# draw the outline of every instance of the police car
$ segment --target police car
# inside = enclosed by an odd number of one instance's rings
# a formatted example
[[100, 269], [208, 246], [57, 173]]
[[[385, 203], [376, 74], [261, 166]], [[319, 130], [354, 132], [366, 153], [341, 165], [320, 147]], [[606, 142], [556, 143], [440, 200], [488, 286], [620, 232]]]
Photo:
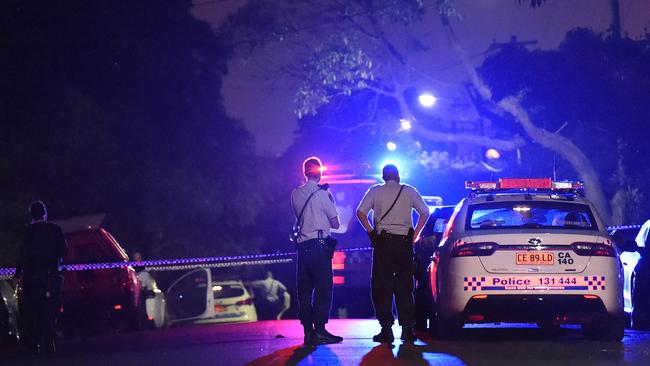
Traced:
[[624, 332], [624, 323], [621, 264], [618, 255], [604, 224], [591, 203], [582, 196], [583, 186], [581, 182], [555, 182], [548, 178], [536, 179], [502, 179], [497, 182], [467, 182], [466, 186], [472, 192], [456, 206], [429, 267], [434, 305], [434, 328], [440, 337], [457, 337], [463, 325], [469, 323], [536, 323], [543, 327], [553, 329], [562, 324], [580, 324], [586, 337], [598, 339], [621, 340]]

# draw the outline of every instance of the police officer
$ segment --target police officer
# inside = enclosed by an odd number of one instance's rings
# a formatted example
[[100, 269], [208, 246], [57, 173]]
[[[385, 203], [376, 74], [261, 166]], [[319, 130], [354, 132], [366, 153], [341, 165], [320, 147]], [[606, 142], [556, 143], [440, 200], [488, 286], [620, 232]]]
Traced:
[[[416, 189], [410, 185], [400, 184], [399, 170], [395, 165], [389, 164], [383, 167], [382, 176], [385, 183], [371, 187], [366, 193], [357, 210], [357, 217], [370, 236], [374, 248], [371, 284], [372, 300], [376, 315], [381, 327], [381, 332], [373, 337], [373, 341], [390, 343], [395, 339], [391, 328], [394, 322], [394, 315], [392, 309], [393, 295], [395, 299], [399, 323], [402, 327], [401, 339], [407, 343], [415, 340], [413, 329], [415, 314], [413, 294], [414, 283], [413, 274], [413, 243], [419, 236], [429, 216], [428, 207]], [[415, 229], [412, 226], [412, 212], [414, 208], [419, 215]], [[373, 211], [374, 229], [368, 218], [369, 210]]]
[[62, 274], [59, 269], [67, 248], [67, 244], [61, 229], [58, 225], [47, 222], [47, 211], [45, 205], [39, 201], [35, 201], [30, 205], [29, 210], [32, 220], [25, 230], [16, 271], [16, 282], [21, 286], [20, 305], [20, 312], [24, 338], [33, 353], [45, 352], [50, 353], [56, 352], [54, 341], [55, 335], [56, 317], [59, 312], [62, 281]]
[[303, 173], [307, 181], [292, 192], [291, 199], [293, 209], [298, 220], [299, 232], [296, 240], [298, 256], [297, 265], [297, 283], [299, 310], [298, 316], [304, 328], [304, 346], [319, 344], [334, 343], [342, 341], [342, 337], [333, 335], [325, 329], [325, 325], [328, 321], [332, 300], [333, 275], [332, 271], [331, 258], [332, 251], [324, 245], [330, 234], [330, 228], [337, 229], [340, 225], [338, 214], [332, 194], [327, 190], [327, 186], [319, 186], [322, 173], [322, 163], [317, 157], [310, 157], [303, 162]]

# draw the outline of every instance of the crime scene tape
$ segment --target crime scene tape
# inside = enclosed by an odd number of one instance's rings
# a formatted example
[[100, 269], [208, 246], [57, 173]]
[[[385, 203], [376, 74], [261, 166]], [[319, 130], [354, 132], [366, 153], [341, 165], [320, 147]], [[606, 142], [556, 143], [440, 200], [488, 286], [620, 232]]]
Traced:
[[[138, 261], [74, 264], [66, 264], [62, 266], [62, 270], [71, 271], [110, 269], [125, 267], [143, 267], [148, 270], [157, 271], [184, 270], [202, 267], [207, 268], [221, 268], [254, 265], [260, 265], [286, 263], [292, 262], [294, 258], [285, 258], [295, 256], [297, 252], [284, 252], [280, 253], [272, 253], [248, 255], [213, 257], [204, 257]], [[0, 279], [5, 279], [13, 277], [15, 273], [15, 268], [7, 267], [0, 269]], [[346, 248], [335, 250], [339, 252], [363, 251], [373, 249], [370, 247], [357, 247], [353, 248]]]

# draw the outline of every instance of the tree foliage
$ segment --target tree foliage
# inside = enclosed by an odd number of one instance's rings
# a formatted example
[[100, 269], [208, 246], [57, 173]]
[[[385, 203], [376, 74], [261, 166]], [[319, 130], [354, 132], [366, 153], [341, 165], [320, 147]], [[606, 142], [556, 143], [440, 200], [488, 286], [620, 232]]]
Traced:
[[[646, 102], [650, 96], [650, 48], [647, 40], [613, 39], [586, 29], [575, 29], [567, 34], [566, 38], [557, 50], [539, 50], [531, 51], [517, 44], [506, 45], [498, 52], [487, 58], [479, 70], [482, 77], [490, 86], [496, 100], [512, 95], [520, 95], [522, 105], [539, 124], [548, 130], [568, 137], [590, 156], [590, 160], [597, 163], [607, 196], [614, 198], [624, 194], [623, 202], [613, 202], [615, 220], [621, 222], [634, 222], [644, 219], [640, 206], [647, 206], [648, 201], [641, 196], [639, 192], [650, 190], [648, 171], [634, 167], [638, 157], [648, 155], [650, 151], [644, 141], [648, 136], [646, 125], [650, 117], [650, 108]], [[621, 204], [628, 209], [622, 211]]]

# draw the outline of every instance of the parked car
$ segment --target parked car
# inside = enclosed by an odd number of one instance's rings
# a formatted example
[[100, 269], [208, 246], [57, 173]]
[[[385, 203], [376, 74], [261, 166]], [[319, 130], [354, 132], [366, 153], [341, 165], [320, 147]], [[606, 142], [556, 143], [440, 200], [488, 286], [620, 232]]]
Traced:
[[251, 322], [257, 321], [257, 313], [251, 293], [241, 280], [220, 280], [214, 279], [209, 269], [200, 268], [183, 275], [169, 287], [166, 294], [167, 304], [167, 318], [169, 324], [184, 322], [201, 323]]
[[646, 330], [650, 330], [650, 270], [648, 262], [647, 248], [650, 243], [650, 237], [648, 234], [650, 227], [650, 219], [640, 228], [637, 226], [623, 226], [611, 228], [610, 234], [620, 251], [620, 256], [624, 272], [624, 306], [625, 312], [629, 314], [631, 329]]
[[0, 345], [14, 344], [19, 341], [20, 337], [18, 322], [18, 308], [16, 295], [14, 289], [11, 285], [8, 280], [0, 280]]
[[578, 182], [553, 182], [549, 179], [502, 179], [498, 182], [468, 182], [471, 193], [457, 205], [431, 262], [430, 275], [435, 312], [435, 327], [439, 337], [456, 337], [465, 323], [536, 323], [544, 328], [555, 329], [561, 324], [580, 324], [586, 337], [600, 339], [619, 340], [623, 337], [624, 327], [622, 270], [617, 251], [603, 223], [592, 204], [582, 196], [582, 184]]
[[[134, 268], [125, 266], [120, 268], [66, 271], [62, 291], [62, 310], [60, 324], [64, 334], [102, 330], [136, 329], [138, 324], [141, 285]], [[68, 243], [68, 251], [63, 264], [75, 264], [117, 262], [125, 262], [129, 259], [124, 249], [110, 233], [100, 226], [105, 215], [101, 214], [53, 221], [61, 226]]]

